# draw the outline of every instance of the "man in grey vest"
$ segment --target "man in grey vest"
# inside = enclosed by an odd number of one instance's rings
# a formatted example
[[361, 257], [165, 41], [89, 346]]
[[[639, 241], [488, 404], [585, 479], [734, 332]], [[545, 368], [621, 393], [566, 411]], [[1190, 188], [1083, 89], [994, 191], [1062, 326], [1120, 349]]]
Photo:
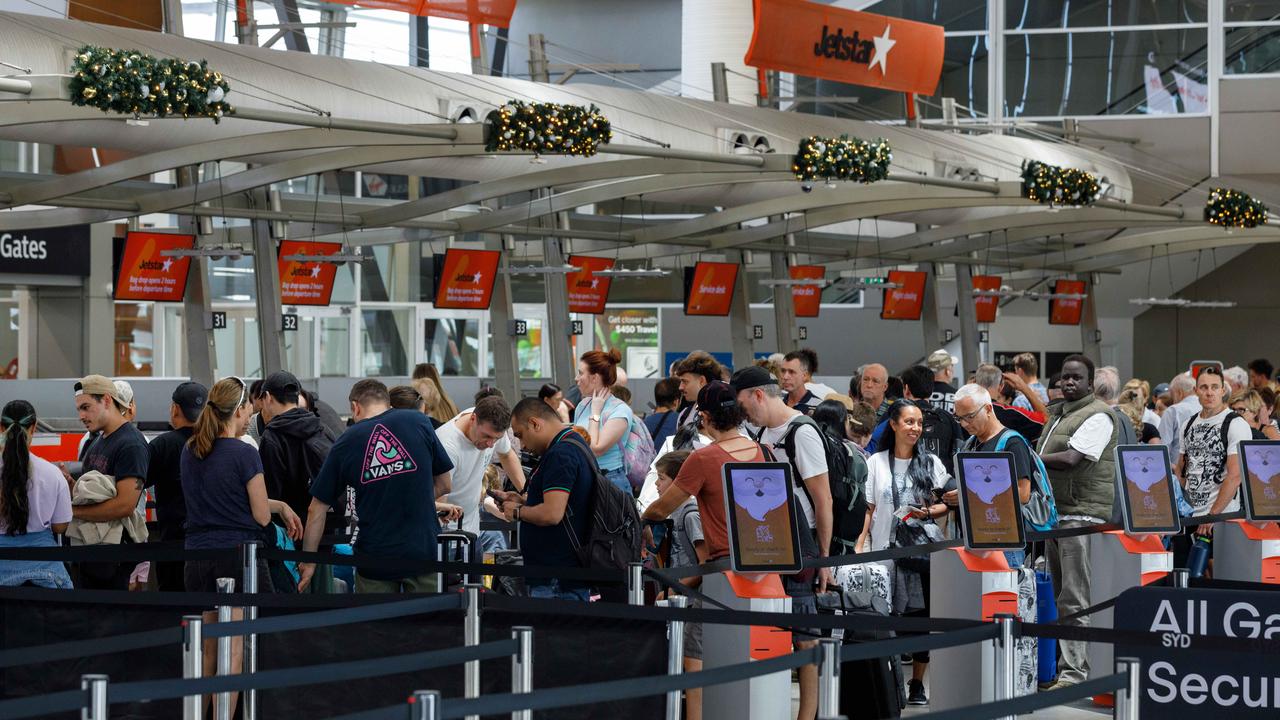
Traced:
[[[1114, 498], [1114, 450], [1118, 440], [1118, 426], [1107, 405], [1093, 395], [1094, 365], [1086, 356], [1076, 354], [1067, 357], [1062, 367], [1060, 385], [1065, 402], [1049, 407], [1050, 414], [1037, 448], [1049, 474], [1060, 517], [1059, 528], [1082, 527], [1106, 522], [1111, 517]], [[1083, 610], [1090, 605], [1090, 565], [1087, 535], [1047, 541], [1046, 554], [1055, 587], [1059, 615], [1064, 616]], [[1089, 673], [1087, 644], [1082, 641], [1059, 641], [1060, 657], [1058, 678], [1052, 689], [1064, 688], [1086, 681]], [[1067, 625], [1087, 626], [1090, 619], [1086, 616], [1063, 622]]]

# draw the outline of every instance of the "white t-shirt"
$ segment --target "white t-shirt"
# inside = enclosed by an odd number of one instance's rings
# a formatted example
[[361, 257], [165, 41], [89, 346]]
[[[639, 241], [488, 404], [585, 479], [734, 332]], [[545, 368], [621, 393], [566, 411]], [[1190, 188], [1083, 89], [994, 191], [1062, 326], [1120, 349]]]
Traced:
[[[909, 461], [899, 459], [894, 462], [893, 474], [890, 469], [889, 450], [874, 453], [868, 461], [867, 498], [868, 504], [874, 505], [870, 534], [870, 552], [888, 549], [893, 527], [894, 512], [892, 479], [898, 486], [900, 506], [927, 507], [932, 504], [932, 498], [917, 498], [913, 487], [906, 475]], [[933, 489], [942, 489], [948, 482], [950, 477], [940, 459], [931, 455], [933, 468], [931, 483]], [[912, 519], [907, 523], [919, 523], [920, 521]]]
[[[1235, 418], [1228, 429], [1227, 447], [1223, 449], [1221, 427], [1231, 409], [1224, 409], [1210, 418], [1196, 417], [1184, 435], [1185, 426], [1179, 429], [1179, 436], [1184, 438], [1181, 454], [1184, 461], [1183, 475], [1185, 479], [1184, 492], [1185, 499], [1193, 508], [1193, 515], [1208, 514], [1217, 499], [1221, 484], [1226, 475], [1226, 457], [1237, 455], [1239, 441], [1252, 439], [1251, 429], [1243, 418]], [[1223, 508], [1223, 512], [1231, 512], [1239, 509], [1238, 496]], [[1222, 471], [1211, 476], [1212, 470], [1219, 467]]]
[[[1067, 446], [1079, 452], [1092, 462], [1098, 462], [1107, 445], [1110, 441], [1112, 432], [1114, 428], [1109, 412], [1101, 412], [1093, 415], [1083, 422], [1072, 435]], [[1045, 435], [1050, 435], [1062, 419], [1061, 417], [1050, 426]]]
[[[641, 515], [660, 495], [656, 486], [658, 474], [656, 466], [657, 460], [674, 449], [675, 436], [673, 434], [665, 438], [661, 446], [656, 452], [637, 500], [639, 505], [639, 511]], [[693, 441], [693, 449], [700, 449], [712, 443], [710, 438], [698, 432]]]
[[468, 408], [435, 431], [454, 466], [452, 473], [452, 488], [447, 501], [462, 508], [464, 512], [462, 530], [479, 534], [480, 524], [480, 505], [485, 470], [491, 464], [494, 454], [504, 455], [511, 452], [511, 445], [505, 432], [492, 448], [480, 450], [466, 438], [459, 425], [475, 408]]
[[[803, 480], [828, 472], [823, 442], [816, 427], [808, 425], [799, 429], [795, 437], [796, 462], [795, 467], [799, 469], [800, 477], [793, 478], [797, 498], [809, 527], [816, 528], [816, 518], [813, 508], [803, 487]], [[804, 416], [798, 413], [787, 422], [775, 428], [765, 428], [760, 437], [760, 443], [770, 448], [778, 462], [790, 462], [783, 440], [791, 424]]]

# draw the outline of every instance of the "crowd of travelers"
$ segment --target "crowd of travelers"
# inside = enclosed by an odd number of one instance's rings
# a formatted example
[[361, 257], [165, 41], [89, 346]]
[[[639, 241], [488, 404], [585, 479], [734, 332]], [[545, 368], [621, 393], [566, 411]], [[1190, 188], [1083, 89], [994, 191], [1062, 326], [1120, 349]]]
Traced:
[[[340, 413], [283, 370], [251, 383], [232, 376], [208, 386], [184, 381], [172, 391], [168, 431], [148, 441], [133, 421], [138, 412], [130, 385], [95, 374], [73, 383], [74, 407], [86, 431], [77, 462], [52, 464], [31, 452], [38, 417], [32, 403], [13, 399], [0, 410], [0, 547], [172, 542], [188, 549], [229, 549], [254, 540], [271, 547], [366, 555], [381, 560], [346, 575], [331, 565], [258, 561], [258, 592], [437, 592], [439, 575], [420, 566], [438, 558], [438, 536], [451, 524], [484, 554], [517, 552], [526, 565], [581, 568], [600, 498], [620, 499], [643, 524], [641, 555], [654, 567], [681, 568], [724, 559], [730, 554], [722, 469], [728, 463], [785, 461], [793, 477], [803, 557], [822, 558], [928, 543], [956, 536], [955, 452], [1003, 450], [1012, 453], [1020, 501], [1040, 521], [1051, 503], [1060, 529], [1113, 522], [1114, 446], [1136, 442], [1168, 446], [1187, 530], [1172, 540], [1176, 566], [1214, 530], [1194, 518], [1238, 509], [1240, 440], [1277, 438], [1275, 368], [1264, 359], [1224, 370], [1214, 365], [1152, 385], [1073, 354], [1043, 380], [1034, 354], [1019, 354], [1006, 369], [982, 363], [959, 382], [956, 359], [942, 349], [894, 376], [878, 362], [859, 367], [844, 393], [815, 381], [819, 356], [806, 348], [731, 371], [701, 350], [679, 360], [655, 386], [651, 413], [637, 415], [617, 350], [584, 352], [569, 390], [551, 384], [511, 405], [496, 388], [483, 388], [469, 408], [455, 406], [433, 366], [419, 365], [410, 384], [390, 388], [376, 378], [357, 381]], [[217, 578], [241, 576], [238, 560], [143, 563], [0, 561], [0, 586], [213, 592]], [[1090, 569], [1086, 535], [1049, 540], [1037, 556], [1008, 552], [1011, 568], [1042, 562], [1053, 578], [1058, 612], [1065, 617], [1089, 606]], [[894, 614], [927, 618], [931, 591], [928, 563], [886, 561]], [[815, 615], [819, 596], [837, 585], [830, 567], [783, 576], [794, 614]], [[526, 579], [524, 592], [535, 597], [591, 602], [603, 590], [585, 582], [550, 577]], [[1090, 675], [1084, 642], [1063, 641], [1054, 689], [1079, 684]], [[799, 669], [800, 719], [815, 718], [818, 683], [815, 665]], [[909, 657], [908, 703], [924, 705], [928, 652]], [[701, 668], [702, 626], [686, 624], [685, 667]], [[483, 527], [485, 517], [514, 524], [513, 535]], [[794, 633], [797, 649], [816, 645], [816, 631]], [[700, 718], [700, 694], [689, 692], [687, 717]], [[154, 497], [155, 521], [145, 522], [146, 494]], [[697, 590], [701, 578], [689, 576], [683, 583]], [[1087, 626], [1087, 615], [1066, 622]]]

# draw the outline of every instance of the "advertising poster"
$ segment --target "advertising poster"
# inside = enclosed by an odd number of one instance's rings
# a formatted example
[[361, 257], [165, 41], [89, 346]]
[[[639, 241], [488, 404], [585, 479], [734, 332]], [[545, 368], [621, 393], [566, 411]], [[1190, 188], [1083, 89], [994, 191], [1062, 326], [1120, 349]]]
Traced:
[[456, 309], [476, 309], [485, 310], [489, 308], [500, 255], [500, 251], [458, 249], [448, 249], [442, 261], [437, 262], [437, 291], [433, 303], [435, 308]]
[[[1056, 325], [1079, 325], [1081, 321], [1084, 299], [1051, 299], [1049, 305], [1049, 324]], [[1056, 280], [1053, 293], [1080, 294], [1085, 292], [1086, 286], [1085, 281], [1067, 280]]]
[[[993, 296], [975, 296], [974, 300], [976, 312], [976, 321], [982, 323], [992, 323], [996, 321], [1000, 298]], [[1001, 276], [982, 275], [972, 276], [973, 287], [974, 291], [983, 290], [991, 291], [1001, 289]]]
[[[823, 289], [820, 284], [813, 285], [798, 285], [791, 288], [795, 313], [796, 317], [818, 317]], [[818, 265], [797, 265], [789, 268], [790, 278], [794, 280], [822, 280], [825, 275], [825, 267]]]
[[924, 272], [904, 271], [893, 270], [888, 273], [888, 282], [903, 285], [899, 288], [889, 288], [884, 291], [884, 301], [880, 318], [890, 320], [919, 320], [922, 315], [924, 287], [928, 275]]
[[579, 256], [570, 256], [567, 262], [580, 270], [566, 274], [569, 309], [572, 313], [597, 314], [604, 313], [612, 278], [594, 276], [595, 271], [613, 269], [616, 260], [610, 258]]
[[342, 248], [341, 243], [284, 240], [280, 244], [278, 252], [278, 267], [282, 305], [325, 306], [329, 305], [338, 266], [333, 263], [290, 261], [284, 258], [297, 255], [320, 256], [337, 254]]
[[727, 316], [729, 313], [739, 266], [733, 263], [699, 262], [692, 270], [686, 269], [685, 278], [685, 314], [703, 316]]
[[609, 308], [595, 318], [595, 338], [603, 350], [618, 349], [622, 356], [624, 369], [629, 377], [660, 378], [665, 376], [659, 345], [659, 312], [657, 308]]
[[129, 232], [126, 237], [114, 294], [115, 300], [129, 300], [167, 302], [181, 302], [185, 293], [190, 257], [165, 257], [161, 251], [176, 249], [193, 249], [195, 241], [194, 235], [151, 232]]

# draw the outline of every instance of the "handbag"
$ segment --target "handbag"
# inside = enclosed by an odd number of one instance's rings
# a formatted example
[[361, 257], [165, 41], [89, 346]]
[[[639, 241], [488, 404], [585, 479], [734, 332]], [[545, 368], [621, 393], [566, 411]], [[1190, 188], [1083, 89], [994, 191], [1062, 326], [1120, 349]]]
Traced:
[[[901, 506], [901, 501], [894, 471], [896, 460], [890, 452], [890, 465], [891, 475], [890, 480], [894, 508], [895, 512], [893, 538], [890, 544], [893, 547], [912, 547], [927, 544], [930, 539], [925, 527], [921, 525], [909, 525], [897, 517], [896, 513]], [[906, 570], [923, 574], [929, 572], [930, 562], [930, 556], [927, 552], [922, 554], [899, 558], [894, 561], [897, 567]]]

